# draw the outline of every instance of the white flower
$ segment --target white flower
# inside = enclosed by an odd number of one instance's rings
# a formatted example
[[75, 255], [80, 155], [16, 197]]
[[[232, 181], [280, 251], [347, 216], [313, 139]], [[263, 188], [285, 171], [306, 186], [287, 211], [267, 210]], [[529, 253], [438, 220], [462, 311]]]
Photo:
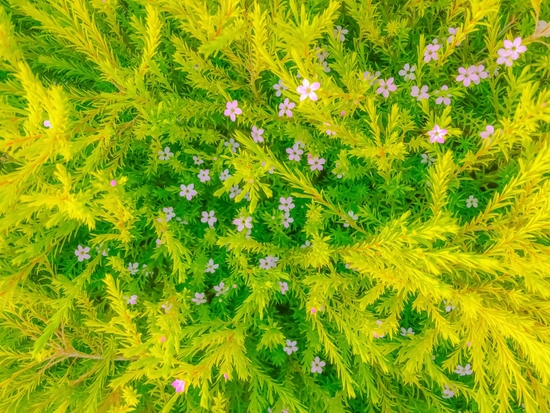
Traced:
[[165, 147], [163, 151], [158, 151], [159, 159], [160, 160], [168, 160], [175, 155], [171, 152], [169, 147]]
[[277, 264], [278, 258], [273, 256], [268, 256], [263, 259], [260, 259], [260, 266], [259, 266], [261, 269], [268, 270], [272, 268], [276, 268]]
[[201, 183], [203, 183], [207, 181], [210, 181], [209, 170], [202, 170], [202, 168], [197, 176], [199, 179]]
[[414, 331], [410, 328], [406, 329], [402, 327], [401, 330], [401, 335], [404, 336], [411, 335], [415, 335]]
[[139, 263], [135, 262], [136, 263], [129, 263], [127, 268], [129, 271], [131, 275], [133, 275], [137, 273], [139, 269]]
[[445, 389], [443, 390], [442, 397], [446, 399], [451, 398], [455, 395], [454, 391], [453, 391], [446, 385], [445, 384]]
[[87, 253], [91, 250], [90, 249], [89, 247], [83, 247], [80, 245], [79, 244], [77, 250], [74, 251], [76, 256], [78, 257], [78, 261], [81, 262], [84, 260], [88, 260], [90, 257], [91, 256]]
[[342, 27], [340, 26], [336, 26], [336, 28], [334, 30], [334, 36], [343, 43], [345, 40], [345, 34], [349, 33], [347, 29], [342, 29]]
[[280, 290], [282, 295], [285, 295], [286, 291], [288, 291], [289, 288], [287, 283], [285, 282], [279, 282]]
[[445, 308], [446, 312], [451, 312], [454, 308], [455, 310], [455, 306], [452, 305], [452, 300], [449, 300], [448, 304], [444, 299], [443, 303], [447, 306]]
[[186, 198], [187, 200], [191, 200], [196, 194], [197, 196], [197, 192], [194, 188], [194, 184], [190, 184], [188, 185], [180, 185], [180, 187], [181, 191], [179, 195]]
[[228, 141], [230, 142], [224, 142], [224, 144], [227, 148], [228, 146], [232, 152], [236, 152], [236, 150], [240, 145], [232, 138]]
[[233, 224], [237, 226], [237, 229], [240, 233], [246, 226], [246, 228], [251, 229], [253, 225], [252, 224], [252, 217], [249, 216], [245, 218], [244, 217], [233, 219]]
[[215, 211], [211, 210], [213, 211], [207, 212], [208, 211], [203, 211], [202, 214], [201, 222], [206, 223], [211, 227], [213, 226], [216, 221], [217, 223], [217, 218], [213, 215], [215, 215]]
[[403, 79], [406, 80], [414, 80], [415, 78], [415, 74], [413, 73], [417, 67], [414, 65], [411, 66], [407, 63], [401, 71], [399, 71], [399, 75], [405, 78]]
[[432, 166], [432, 165], [435, 161], [436, 160], [428, 155], [430, 154], [425, 153], [421, 155], [422, 157], [421, 163], [428, 163], [428, 167]]
[[297, 341], [292, 341], [287, 339], [286, 342], [286, 346], [283, 350], [289, 355], [290, 355], [298, 350], [298, 349], [297, 345], [296, 347]]
[[322, 372], [322, 367], [323, 367], [327, 364], [323, 361], [321, 361], [319, 357], [316, 357], [312, 364], [311, 372], [313, 373], [317, 373], [321, 374]]
[[[355, 222], [358, 218], [358, 215], [357, 215], [352, 211], [351, 210], [347, 212], [351, 219], [353, 219]], [[344, 227], [348, 227], [350, 226], [349, 222], [345, 222], [347, 223], [344, 223]]]
[[220, 175], [220, 180], [223, 181], [227, 180], [231, 176], [228, 169], [225, 169]]
[[284, 198], [285, 197], [280, 197], [280, 201], [279, 210], [280, 210], [287, 212], [291, 212], [289, 211], [295, 207], [295, 205], [291, 202], [293, 201], [292, 197]]
[[472, 206], [475, 208], [479, 207], [478, 206], [478, 200], [476, 197], [475, 199], [473, 195], [470, 195], [468, 199], [466, 200], [466, 204], [467, 208], [471, 208]]
[[205, 294], [206, 293], [197, 293], [199, 292], [195, 293], [195, 298], [192, 299], [193, 303], [194, 301], [196, 305], [200, 305], [204, 303], [206, 303]]
[[310, 167], [311, 171], [319, 170], [320, 172], [323, 168], [323, 166], [321, 165], [325, 164], [325, 159], [323, 158], [319, 158], [318, 156], [314, 157], [310, 157], [312, 156], [308, 157], [308, 162], [311, 166]]
[[220, 282], [219, 286], [214, 286], [214, 290], [216, 291], [216, 296], [224, 295], [229, 291], [229, 287], [227, 286], [225, 286], [224, 282]]
[[127, 300], [127, 304], [134, 305], [137, 303], [138, 296], [137, 295], [133, 295]]
[[281, 96], [282, 92], [282, 90], [286, 90], [289, 88], [284, 85], [284, 81], [281, 79], [279, 79], [278, 83], [272, 86], [276, 91], [276, 95], [277, 97]]
[[193, 156], [194, 163], [195, 165], [199, 165], [203, 163], [204, 163], [204, 159], [203, 161], [202, 158], [198, 156]]
[[461, 376], [470, 375], [474, 372], [471, 370], [471, 366], [472, 365], [468, 364], [464, 367], [463, 367], [460, 365], [458, 365], [456, 371], [455, 369], [455, 373], [459, 374]]
[[291, 148], [287, 148], [286, 151], [289, 155], [289, 160], [294, 161], [300, 161], [300, 155], [301, 155], [305, 152], [297, 146], [299, 145], [297, 144], [296, 144]]
[[231, 200], [232, 199], [239, 195], [242, 191], [239, 187], [237, 183], [236, 185], [230, 188], [230, 192], [229, 196]]
[[290, 224], [294, 222], [294, 219], [291, 217], [290, 217], [289, 213], [285, 213], [285, 214], [282, 219], [282, 223], [285, 228], [289, 228]]
[[215, 271], [219, 266], [219, 264], [215, 264], [213, 260], [214, 259], [210, 259], [207, 264], [207, 266], [204, 272], [212, 273], [216, 272]]
[[176, 216], [176, 215], [173, 211], [173, 207], [166, 207], [162, 209], [165, 214], [166, 223], [167, 222], [169, 222], [172, 218]]

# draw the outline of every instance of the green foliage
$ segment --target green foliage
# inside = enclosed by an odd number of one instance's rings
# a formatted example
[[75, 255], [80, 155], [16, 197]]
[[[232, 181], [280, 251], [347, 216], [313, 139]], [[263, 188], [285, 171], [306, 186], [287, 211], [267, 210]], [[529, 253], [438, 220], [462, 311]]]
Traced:
[[[0, 413], [246, 412], [309, 413], [546, 412], [550, 410], [550, 64], [548, 47], [550, 2], [538, 0], [342, 0], [242, 0], [0, 0]], [[315, 96], [300, 99], [303, 80], [320, 83]], [[471, 86], [459, 79], [460, 69], [475, 67]], [[525, 48], [512, 57], [508, 42], [518, 38]], [[243, 112], [229, 117], [233, 100]], [[284, 100], [297, 104], [285, 114]], [[427, 51], [436, 48], [437, 58], [425, 58]], [[185, 381], [183, 391], [176, 392], [177, 380]]]

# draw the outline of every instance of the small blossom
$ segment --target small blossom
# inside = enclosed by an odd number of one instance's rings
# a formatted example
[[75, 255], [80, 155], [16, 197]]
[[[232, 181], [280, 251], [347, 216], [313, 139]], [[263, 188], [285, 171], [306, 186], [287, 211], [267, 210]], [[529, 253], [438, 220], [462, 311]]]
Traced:
[[477, 75], [477, 79], [473, 79], [473, 80], [476, 85], [479, 84], [481, 79], [485, 79], [489, 76], [488, 72], [484, 70], [484, 65], [480, 65], [476, 66], [474, 65], [469, 68], [472, 72], [473, 73]]
[[306, 248], [311, 246], [311, 242], [308, 240], [307, 239], [303, 245], [301, 245], [301, 248]]
[[443, 85], [440, 90], [436, 91], [436, 93], [438, 96], [436, 99], [436, 104], [438, 105], [442, 103], [446, 105], [447, 106], [451, 104], [451, 99], [449, 99], [453, 96], [449, 93], [445, 93], [448, 89], [448, 85]]
[[224, 145], [229, 148], [232, 152], [236, 152], [236, 150], [240, 145], [232, 138], [230, 138], [229, 142], [224, 142]]
[[497, 51], [498, 56], [497, 60], [497, 64], [501, 65], [504, 64], [509, 67], [513, 65], [513, 60], [511, 56], [511, 52], [504, 48], [502, 48]]
[[111, 180], [110, 183], [111, 186], [114, 187], [117, 185], [117, 181], [115, 180]]
[[229, 196], [231, 200], [232, 199], [239, 195], [242, 191], [243, 190], [239, 188], [238, 184], [237, 184], [230, 188], [230, 192]]
[[287, 212], [291, 212], [289, 211], [295, 207], [295, 205], [291, 202], [293, 201], [292, 197], [284, 198], [285, 197], [280, 197], [280, 201], [279, 210], [280, 210]]
[[467, 208], [471, 208], [472, 206], [475, 208], [479, 207], [478, 206], [478, 200], [476, 197], [475, 199], [473, 195], [470, 195], [468, 199], [466, 201]]
[[379, 87], [376, 91], [377, 94], [381, 94], [385, 97], [383, 98], [387, 98], [389, 97], [389, 93], [394, 91], [398, 88], [397, 87], [393, 82], [394, 82], [394, 78], [393, 77], [386, 80], [380, 80], [379, 83]]
[[287, 339], [286, 342], [286, 346], [283, 350], [289, 355], [290, 355], [298, 350], [298, 349], [297, 345], [296, 347], [297, 341], [292, 341]]
[[137, 303], [138, 296], [136, 295], [132, 295], [129, 299], [128, 297], [127, 304], [134, 305]]
[[51, 120], [46, 120], [43, 122], [43, 126], [49, 128], [53, 127], [52, 126], [52, 125], [50, 121]]
[[90, 255], [88, 254], [90, 250], [90, 247], [83, 247], [80, 245], [78, 245], [77, 250], [74, 251], [76, 256], [78, 257], [78, 261], [81, 262], [84, 260], [86, 260], [90, 259]]
[[323, 61], [322, 64], [323, 71], [326, 73], [329, 73], [331, 70], [329, 66], [328, 67], [328, 63], [327, 61]]
[[413, 86], [411, 90], [411, 96], [416, 97], [418, 101], [429, 98], [428, 89], [428, 87], [429, 86], [425, 85], [420, 88], [417, 86]]
[[102, 255], [103, 256], [108, 256], [108, 252], [111, 250], [109, 248], [105, 248], [102, 243], [101, 245], [97, 246], [96, 249], [97, 253]]
[[251, 135], [255, 143], [260, 143], [264, 141], [262, 135], [264, 132], [264, 130], [263, 129], [259, 129], [255, 126], [252, 127]]
[[369, 71], [365, 71], [363, 75], [365, 81], [369, 81], [370, 85], [372, 86], [381, 74], [380, 71], [377, 71], [373, 74], [372, 75]]
[[192, 298], [192, 300], [196, 305], [200, 305], [204, 303], [206, 303], [205, 294], [206, 293], [200, 293], [196, 292], [195, 294], [195, 298]]
[[320, 172], [323, 168], [323, 164], [325, 164], [325, 160], [324, 158], [320, 158], [317, 156], [313, 157], [311, 157], [308, 159], [308, 163], [312, 166], [310, 166], [311, 171], [319, 170]]
[[215, 271], [219, 266], [219, 264], [215, 264], [213, 260], [214, 259], [209, 259], [207, 266], [204, 272], [211, 273], [215, 273]]
[[504, 40], [504, 48], [509, 52], [509, 56], [512, 60], [516, 60], [521, 56], [519, 55], [523, 53], [527, 50], [526, 46], [521, 44], [522, 40], [519, 36], [512, 41], [508, 40]]
[[452, 305], [452, 300], [449, 300], [448, 304], [447, 301], [444, 300], [443, 303], [444, 303], [446, 312], [450, 312], [455, 309], [455, 306]]
[[288, 284], [285, 282], [279, 282], [280, 290], [282, 295], [285, 295], [286, 291], [290, 290], [289, 289]]
[[277, 97], [281, 96], [282, 92], [282, 90], [287, 90], [288, 88], [288, 87], [284, 85], [284, 81], [281, 79], [279, 79], [278, 83], [272, 86], [276, 91], [276, 95]]
[[138, 272], [139, 268], [139, 263], [135, 262], [136, 263], [129, 263], [127, 268], [129, 271], [131, 275], [135, 275]]
[[404, 65], [403, 69], [399, 71], [399, 75], [403, 77], [405, 81], [409, 80], [413, 80], [415, 79], [415, 75], [413, 72], [415, 71], [416, 67], [415, 65], [410, 66], [408, 63]]
[[159, 159], [160, 160], [168, 160], [175, 155], [171, 152], [169, 147], [165, 147], [164, 150], [158, 151]]
[[300, 101], [304, 101], [305, 99], [309, 98], [313, 101], [316, 101], [318, 98], [317, 93], [316, 95], [315, 90], [317, 90], [321, 87], [319, 82], [315, 82], [311, 84], [309, 82], [306, 78], [302, 80], [302, 85], [301, 85], [297, 87], [297, 91], [300, 95]]
[[334, 36], [343, 43], [345, 40], [345, 34], [349, 33], [347, 29], [342, 29], [342, 27], [340, 26], [336, 26], [336, 28], [334, 30]]
[[279, 116], [282, 116], [286, 114], [286, 116], [290, 117], [294, 116], [291, 110], [295, 107], [295, 103], [294, 102], [290, 102], [288, 98], [287, 99], [286, 97], [284, 102], [279, 104]]
[[204, 211], [203, 210], [202, 215], [201, 222], [206, 223], [211, 227], [213, 227], [214, 223], [217, 222], [217, 218], [215, 216], [215, 211], [211, 210], [210, 212]]
[[[355, 214], [354, 211], [350, 211], [352, 210], [348, 211], [348, 214], [352, 220], [356, 221], [358, 219], [358, 215]], [[348, 227], [350, 226], [349, 222], [345, 222], [347, 223], [344, 223], [344, 227]]]
[[[452, 43], [452, 42], [454, 39], [454, 34], [455, 36], [457, 32], [457, 28], [450, 27], [449, 29], [448, 27], [448, 32], [452, 35], [450, 36], [447, 38], [448, 43]], [[460, 45], [460, 43], [456, 45]]]
[[442, 397], [446, 399], [452, 398], [455, 394], [447, 385], [445, 385], [445, 389], [443, 390]]
[[463, 367], [460, 365], [458, 365], [456, 371], [455, 369], [455, 373], [459, 374], [461, 376], [470, 375], [474, 372], [471, 370], [471, 366], [472, 365], [468, 364], [464, 367]]
[[226, 110], [224, 111], [224, 115], [230, 117], [230, 118], [233, 122], [236, 120], [236, 116], [242, 114], [242, 110], [238, 107], [238, 102], [239, 101], [235, 100], [234, 101], [226, 103]]
[[[535, 33], [538, 34], [542, 33], [546, 28], [547, 28], [548, 24], [547, 22], [543, 20], [539, 20], [539, 21], [536, 27]], [[550, 33], [549, 33], [542, 37], [550, 37]]]
[[479, 82], [479, 77], [477, 74], [477, 67], [473, 66], [471, 66], [467, 69], [463, 68], [465, 67], [460, 67], [459, 70], [459, 74], [456, 78], [457, 83], [458, 82], [462, 82], [465, 87], [468, 87], [472, 82], [477, 83], [475, 82]]
[[175, 389], [176, 393], [179, 393], [184, 392], [185, 388], [185, 381], [177, 379], [171, 384]]
[[401, 334], [402, 336], [415, 335], [414, 331], [410, 328], [406, 329], [402, 327], [401, 330]]
[[445, 129], [440, 128], [437, 124], [436, 124], [432, 130], [427, 132], [430, 137], [430, 143], [439, 143], [443, 144], [445, 141], [444, 136], [449, 132]]
[[319, 357], [316, 357], [312, 364], [311, 372], [313, 373], [317, 373], [321, 374], [322, 372], [322, 367], [323, 367], [327, 364], [323, 361], [321, 361]]
[[166, 207], [162, 209], [165, 214], [166, 223], [167, 222], [169, 222], [172, 218], [176, 216], [176, 215], [173, 211], [173, 207]]
[[193, 156], [194, 164], [196, 165], [200, 165], [200, 164], [204, 163], [204, 161], [201, 157], [197, 156]]
[[260, 269], [269, 270], [271, 267], [270, 262], [266, 259], [268, 258], [263, 258], [259, 260], [260, 262], [259, 267]]
[[480, 135], [482, 139], [486, 139], [493, 135], [494, 133], [494, 127], [491, 125], [487, 125], [485, 131], [481, 132]]
[[194, 188], [194, 184], [190, 184], [188, 185], [180, 185], [181, 192], [178, 194], [183, 197], [184, 197], [188, 200], [191, 200], [196, 194], [197, 196], [197, 192]]
[[229, 291], [229, 287], [225, 286], [224, 282], [220, 282], [219, 286], [214, 286], [214, 290], [216, 291], [216, 296], [224, 295]]
[[299, 148], [298, 144], [296, 144], [291, 148], [287, 148], [286, 151], [289, 155], [289, 160], [294, 161], [300, 161], [300, 154], [301, 156], [304, 152], [303, 150]]
[[426, 47], [426, 49], [424, 53], [424, 61], [427, 63], [431, 61], [432, 60], [438, 60], [438, 57], [437, 52], [441, 46], [436, 44], [431, 44]]
[[227, 180], [231, 176], [228, 169], [225, 169], [220, 175], [220, 180], [223, 181]]
[[240, 232], [245, 228], [251, 229], [253, 225], [252, 224], [252, 217], [249, 216], [245, 218], [238, 218], [233, 220], [233, 224], [237, 226], [238, 231]]
[[422, 157], [421, 163], [428, 163], [428, 167], [430, 167], [435, 161], [435, 159], [431, 157], [426, 153], [425, 153], [421, 155]]
[[282, 221], [282, 223], [285, 228], [289, 228], [290, 224], [294, 222], [294, 219], [287, 213], [283, 216]]
[[161, 308], [165, 310], [165, 313], [168, 313], [171, 308], [172, 308], [172, 304], [168, 303], [166, 303], [162, 305]]
[[202, 168], [197, 176], [199, 179], [201, 183], [203, 183], [207, 181], [210, 181], [209, 170], [202, 170]]

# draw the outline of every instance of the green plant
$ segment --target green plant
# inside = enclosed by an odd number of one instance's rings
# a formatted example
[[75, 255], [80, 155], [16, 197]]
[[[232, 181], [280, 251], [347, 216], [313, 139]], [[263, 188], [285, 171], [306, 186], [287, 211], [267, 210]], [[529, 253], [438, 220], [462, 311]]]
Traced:
[[0, 412], [291, 412], [550, 412], [550, 106], [548, 45], [550, 4], [541, 0], [335, 1], [70, 0], [2, 0], [0, 8], [1, 149], [0, 202]]

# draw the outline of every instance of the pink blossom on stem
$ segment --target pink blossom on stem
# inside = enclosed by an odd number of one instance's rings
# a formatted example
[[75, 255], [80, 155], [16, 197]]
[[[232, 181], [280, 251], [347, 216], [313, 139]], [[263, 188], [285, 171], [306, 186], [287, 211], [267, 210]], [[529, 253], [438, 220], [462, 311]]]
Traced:
[[397, 87], [393, 82], [394, 82], [394, 78], [393, 77], [386, 80], [388, 81], [382, 80], [379, 81], [379, 87], [376, 91], [377, 94], [381, 94], [385, 97], [383, 98], [387, 98], [389, 97], [389, 93], [394, 91], [398, 88]]
[[445, 129], [440, 128], [437, 124], [436, 124], [432, 130], [427, 132], [430, 137], [430, 143], [439, 143], [443, 144], [445, 141], [444, 136], [449, 132]]
[[291, 110], [295, 107], [295, 103], [294, 102], [290, 102], [288, 98], [285, 98], [285, 100], [282, 104], [281, 102], [279, 106], [280, 111], [279, 112], [279, 116], [282, 116], [286, 114], [286, 116], [290, 117], [294, 116]]
[[309, 97], [312, 101], [316, 101], [318, 98], [315, 92], [316, 89], [317, 91], [320, 87], [320, 83], [319, 82], [315, 82], [311, 84], [309, 82], [307, 79], [303, 79], [302, 84], [302, 85], [297, 87], [297, 92], [301, 95], [300, 97], [300, 101], [302, 101], [308, 98]]
[[226, 110], [224, 111], [224, 115], [230, 117], [230, 118], [233, 122], [236, 120], [236, 116], [242, 114], [242, 110], [238, 107], [238, 102], [239, 101], [235, 100], [234, 101], [226, 103]]

